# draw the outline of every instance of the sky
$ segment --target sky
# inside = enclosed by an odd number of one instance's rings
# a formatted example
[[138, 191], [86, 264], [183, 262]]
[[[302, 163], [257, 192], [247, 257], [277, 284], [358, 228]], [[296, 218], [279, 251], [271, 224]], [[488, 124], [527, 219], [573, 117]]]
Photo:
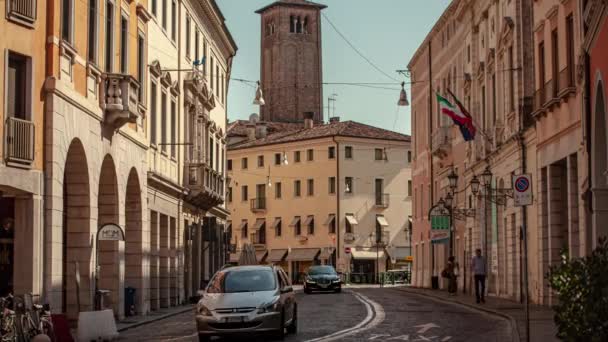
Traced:
[[[332, 27], [326, 19], [322, 19], [323, 82], [342, 83], [395, 83], [375, 86], [391, 89], [375, 89], [345, 85], [324, 85], [323, 94], [325, 108], [329, 96], [337, 93], [336, 100], [332, 105], [331, 116], [339, 116], [342, 121], [351, 120], [407, 134], [411, 133], [410, 107], [397, 107], [400, 90], [400, 81], [408, 81], [395, 71], [405, 69], [410, 59], [451, 0], [316, 0], [328, 6], [323, 12], [342, 34], [368, 59], [392, 79], [375, 69], [352, 49]], [[231, 77], [257, 81], [260, 77], [260, 16], [254, 12], [275, 0], [216, 0], [226, 19], [226, 23], [238, 46], [237, 54], [233, 62]], [[259, 113], [259, 107], [252, 104], [255, 92], [251, 85], [231, 80], [228, 92], [228, 120], [247, 119], [251, 113]], [[405, 86], [410, 100], [410, 88]]]

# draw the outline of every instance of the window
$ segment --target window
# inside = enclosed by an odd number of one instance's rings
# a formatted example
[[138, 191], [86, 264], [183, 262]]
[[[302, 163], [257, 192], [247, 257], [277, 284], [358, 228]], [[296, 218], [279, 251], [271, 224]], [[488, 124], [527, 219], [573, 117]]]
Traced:
[[246, 158], [242, 158], [241, 161], [241, 169], [247, 169], [248, 167], [248, 159]]
[[290, 16], [290, 33], [294, 33], [295, 31], [295, 18], [292, 14], [292, 16]]
[[89, 0], [88, 23], [88, 61], [95, 63], [97, 62], [97, 49], [98, 43], [97, 39], [98, 5], [97, 0]]
[[295, 151], [294, 154], [294, 162], [297, 163], [301, 162], [301, 155], [300, 151]]
[[227, 196], [227, 202], [231, 203], [232, 201], [232, 187], [228, 187]]
[[566, 21], [567, 46], [567, 65], [568, 69], [567, 80], [567, 86], [574, 86], [575, 70], [575, 55], [574, 32], [574, 22], [573, 15], [571, 14], [567, 16]]
[[214, 60], [212, 55], [210, 58], [210, 87], [213, 92], [214, 89], [214, 67]]
[[352, 146], [345, 146], [345, 159], [352, 159], [353, 157], [353, 150]]
[[328, 146], [328, 159], [334, 159], [335, 157], [335, 148], [334, 146], [330, 146], [329, 148]]
[[275, 235], [276, 237], [280, 237], [282, 234], [282, 223], [281, 218], [277, 218], [279, 217], [275, 218], [275, 222], [274, 226], [275, 230]]
[[227, 169], [228, 171], [232, 171], [232, 159], [228, 159], [227, 162]]
[[295, 180], [294, 183], [294, 196], [296, 197], [300, 197], [301, 195], [301, 181], [299, 180]]
[[73, 13], [73, 0], [62, 0], [61, 4], [62, 8], [61, 9], [62, 13], [61, 24], [61, 35], [62, 39], [72, 44], [72, 37]]
[[195, 31], [195, 43], [194, 41], [195, 47], [195, 54], [194, 58], [197, 62], [199, 59], [199, 32], [197, 28]]
[[167, 6], [167, 0], [162, 0], [162, 27], [166, 32], [167, 28], [167, 11], [168, 13]]
[[218, 172], [220, 168], [220, 167], [219, 163], [220, 159], [219, 142], [216, 141], [215, 148], [216, 153], [215, 154], [215, 164], [216, 166], [215, 168]]
[[171, 104], [170, 113], [171, 137], [170, 142], [171, 140], [171, 157], [177, 159], [176, 147], [177, 139], [177, 124], [176, 119], [177, 121], [176, 114], [177, 116], [176, 109], [177, 107], [175, 99], [172, 99]]
[[497, 93], [496, 86], [496, 77], [494, 73], [491, 78], [492, 82], [492, 121], [495, 125], [497, 118], [497, 104], [496, 91]]
[[309, 196], [313, 196], [314, 194], [314, 179], [308, 179], [307, 182], [307, 195]]
[[241, 200], [243, 201], [247, 201], [248, 199], [248, 187], [247, 185], [243, 185], [241, 188]]
[[275, 156], [274, 160], [275, 158], [274, 164], [276, 165], [280, 165], [281, 163], [281, 154], [279, 153], [275, 153], [274, 158]]
[[539, 71], [539, 75], [540, 89], [544, 89], [543, 88], [545, 84], [545, 59], [544, 42], [540, 42], [538, 48], [539, 51], [538, 56], [539, 60], [538, 61], [539, 65], [538, 69]]
[[294, 232], [295, 236], [300, 236], [301, 234], [301, 223], [300, 216], [295, 216], [297, 217], [294, 217], [295, 224], [294, 225]]
[[216, 62], [216, 68], [215, 66], [216, 72], [216, 77], [215, 81], [216, 85], [215, 90], [216, 95], [219, 99], [219, 91], [220, 93], [219, 84], [220, 74], [219, 70], [219, 66]]
[[155, 82], [151, 80], [150, 89], [150, 142], [153, 146], [157, 144], [157, 109], [157, 86]]
[[174, 42], [176, 41], [177, 27], [176, 29], [177, 21], [176, 17], [177, 15], [177, 8], [175, 0], [172, 0], [172, 6], [171, 4], [172, 10], [171, 16], [172, 14], [171, 25], [172, 30], [171, 33], [171, 37]]
[[408, 187], [407, 191], [408, 197], [411, 197], [412, 195], [412, 181], [410, 180], [408, 180]]
[[275, 198], [277, 199], [281, 199], [282, 197], [282, 186], [281, 182], [276, 182], [275, 185]]
[[[207, 51], [207, 41], [206, 41], [203, 36], [203, 48], [202, 53], [203, 59], [205, 59], [206, 61]], [[206, 76], [207, 67], [207, 63], [203, 63], [203, 72]]]
[[156, 16], [157, 16], [157, 0], [151, 0], [151, 10], [153, 15]]
[[265, 156], [261, 155], [257, 157], [257, 166], [260, 167], [264, 167], [264, 157]]
[[351, 177], [345, 177], [345, 193], [349, 194], [353, 193], [353, 178]]
[[354, 218], [354, 214], [350, 213], [348, 213], [344, 215], [347, 217], [345, 221], [345, 232], [348, 233], [352, 234], [353, 232], [353, 226], [350, 222], [348, 218], [349, 216], [353, 216]]
[[328, 182], [328, 190], [329, 194], [335, 194], [336, 192], [336, 178], [334, 177], [329, 177]]
[[333, 216], [330, 220], [328, 227], [328, 233], [331, 234], [335, 234], [336, 232], [336, 221], [334, 213], [329, 215]]
[[185, 38], [186, 52], [186, 56], [190, 58], [191, 48], [191, 20], [190, 16], [186, 16], [185, 27]]
[[381, 160], [383, 160], [383, 149], [379, 148], [375, 148], [375, 159], [376, 161]]
[[120, 45], [121, 49], [120, 54], [120, 60], [121, 64], [120, 71], [124, 74], [128, 73], [128, 35], [129, 37], [128, 24], [129, 22], [127, 17], [121, 15], [121, 30]]
[[509, 72], [509, 105], [510, 111], [514, 111], [515, 109], [515, 91], [514, 76], [515, 70], [514, 61], [513, 48], [511, 45], [508, 50], [509, 68], [511, 69]]
[[483, 123], [482, 124], [485, 130], [486, 126], [487, 128], [486, 115], [486, 91], [485, 86], [482, 86], [482, 92], [481, 96], [482, 104], [482, 110], [481, 108], [482, 114], [482, 119]]
[[167, 149], [166, 141], [167, 142], [168, 141], [167, 136], [167, 94], [164, 90], [162, 91], [161, 92], [161, 118], [160, 122], [161, 130], [161, 151], [166, 153]]
[[113, 68], [114, 46], [114, 5], [112, 1], [108, 0], [106, 3], [106, 12], [105, 19], [106, 17], [105, 38], [105, 72], [112, 72]]
[[307, 152], [307, 161], [313, 161], [314, 159], [314, 150], [312, 149], [308, 149]]
[[138, 90], [139, 102], [143, 104], [144, 102], [144, 95], [145, 93], [144, 89], [146, 60], [145, 57], [145, 39], [141, 30], [138, 35], [137, 48], [137, 78], [140, 84], [140, 86]]
[[558, 83], [559, 67], [559, 54], [558, 37], [558, 33], [557, 29], [554, 29], [551, 34], [552, 40], [552, 69], [553, 93], [550, 95], [556, 95], [559, 87]]
[[307, 220], [308, 226], [307, 225], [308, 231], [308, 235], [314, 235], [315, 229], [315, 225], [314, 216], [310, 215], [312, 216], [308, 216]]
[[383, 195], [384, 188], [383, 179], [375, 179], [375, 201], [376, 205], [385, 205]]
[[407, 151], [407, 159], [408, 163], [411, 163], [412, 161], [412, 153], [411, 151]]
[[471, 61], [471, 49], [470, 45], [467, 45], [467, 62], [470, 63]]
[[241, 235], [243, 239], [246, 239], [248, 235], [248, 225], [247, 220], [243, 220], [241, 226]]
[[8, 83], [6, 84], [7, 104], [8, 116], [21, 119], [27, 119], [28, 97], [28, 76], [28, 58], [24, 56], [9, 52], [8, 71]]

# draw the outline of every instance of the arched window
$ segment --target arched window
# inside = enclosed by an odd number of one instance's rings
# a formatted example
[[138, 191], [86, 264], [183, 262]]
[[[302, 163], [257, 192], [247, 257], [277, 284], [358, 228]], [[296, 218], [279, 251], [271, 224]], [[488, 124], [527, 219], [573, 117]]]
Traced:
[[295, 20], [296, 20], [294, 16], [292, 16], [294, 15], [290, 16], [290, 32], [293, 33], [295, 32]]
[[308, 26], [308, 22], [309, 20], [307, 15], [304, 19], [303, 26], [303, 31], [306, 35], [307, 34], [309, 33]]
[[297, 19], [297, 24], [296, 29], [297, 27], [297, 33], [302, 33], [302, 21], [300, 16], [298, 16]]

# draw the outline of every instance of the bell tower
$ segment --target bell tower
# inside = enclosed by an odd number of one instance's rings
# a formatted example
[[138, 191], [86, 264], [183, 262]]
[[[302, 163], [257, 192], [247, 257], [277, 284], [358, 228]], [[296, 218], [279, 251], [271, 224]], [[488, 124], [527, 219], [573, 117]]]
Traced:
[[266, 104], [261, 107], [261, 119], [265, 121], [296, 122], [304, 122], [305, 112], [314, 112], [314, 121], [319, 122], [323, 121], [322, 94], [321, 11], [327, 6], [304, 0], [279, 0], [257, 11], [261, 16], [261, 84]]

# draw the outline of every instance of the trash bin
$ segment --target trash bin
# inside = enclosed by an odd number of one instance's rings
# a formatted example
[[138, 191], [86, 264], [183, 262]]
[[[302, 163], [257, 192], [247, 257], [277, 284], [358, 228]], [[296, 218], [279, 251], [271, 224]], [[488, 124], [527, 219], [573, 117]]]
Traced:
[[125, 290], [125, 296], [124, 300], [125, 306], [124, 313], [125, 311], [125, 316], [133, 316], [136, 314], [135, 303], [135, 299], [136, 289], [132, 287], [126, 287]]
[[438, 289], [439, 287], [439, 280], [438, 276], [432, 276], [431, 283], [432, 281], [432, 289]]

